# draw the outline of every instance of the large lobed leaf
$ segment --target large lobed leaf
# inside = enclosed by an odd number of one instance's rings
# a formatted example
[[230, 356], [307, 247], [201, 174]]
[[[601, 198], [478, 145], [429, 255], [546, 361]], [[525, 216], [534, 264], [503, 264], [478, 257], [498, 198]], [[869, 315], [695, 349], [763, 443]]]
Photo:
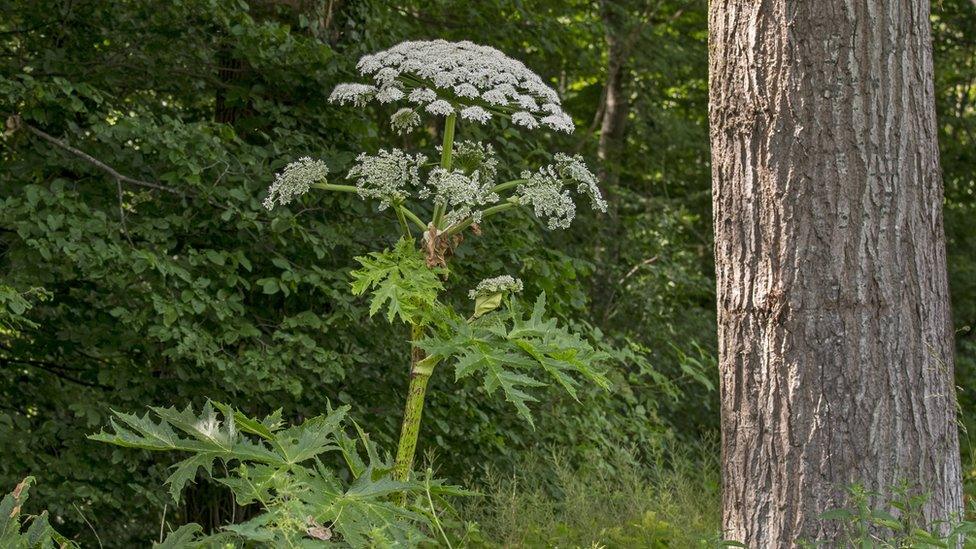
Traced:
[[387, 320], [391, 322], [397, 317], [407, 323], [422, 324], [427, 313], [436, 306], [438, 293], [444, 288], [439, 275], [446, 273], [444, 269], [428, 267], [422, 254], [410, 239], [401, 239], [394, 248], [355, 258], [363, 267], [352, 272], [352, 290], [355, 295], [362, 295], [368, 291], [372, 291], [369, 314], [373, 315], [385, 307]]
[[[174, 471], [167, 480], [172, 497], [177, 501], [185, 485], [193, 480], [201, 467], [210, 475], [215, 459], [224, 462], [260, 463], [279, 468], [301, 463], [336, 448], [334, 436], [348, 410], [346, 406], [307, 421], [300, 426], [280, 430], [280, 411], [263, 420], [252, 419], [224, 404], [208, 401], [198, 416], [189, 406], [184, 409], [153, 407], [149, 408], [159, 419], [158, 423], [151, 418], [149, 413], [142, 416], [118, 412], [110, 422], [113, 432], [102, 432], [89, 436], [90, 439], [125, 447], [159, 451], [181, 451], [193, 454], [174, 465]], [[258, 440], [249, 439], [244, 433], [251, 433], [260, 436]]]
[[[185, 525], [171, 532], [157, 547], [184, 548], [235, 545], [314, 547], [329, 543], [354, 547], [377, 546], [414, 546], [429, 539], [434, 500], [446, 507], [445, 497], [470, 493], [427, 477], [398, 481], [392, 478], [393, 465], [390, 456], [382, 457], [374, 444], [360, 427], [354, 424], [358, 437], [349, 437], [343, 430], [347, 407], [342, 407], [293, 427], [283, 428], [280, 410], [263, 419], [252, 418], [225, 404], [208, 402], [198, 415], [189, 407], [181, 411], [171, 408], [150, 408], [155, 419], [116, 412], [111, 433], [102, 432], [89, 438], [126, 447], [149, 450], [190, 452], [190, 456], [177, 463], [168, 483], [176, 500], [187, 482], [192, 481], [201, 467], [212, 476], [215, 461], [220, 460], [228, 474], [215, 480], [231, 489], [237, 505], [260, 505], [262, 512], [243, 523], [226, 525], [220, 533], [206, 536], [198, 525]], [[327, 453], [333, 453], [348, 467], [348, 475], [339, 475], [322, 462]], [[400, 495], [407, 496], [401, 505]]]
[[421, 342], [421, 346], [433, 359], [455, 357], [455, 377], [460, 379], [476, 374], [482, 375], [484, 389], [490, 394], [500, 389], [507, 400], [515, 406], [520, 417], [535, 426], [527, 404], [536, 400], [529, 391], [547, 385], [546, 378], [555, 381], [576, 400], [581, 377], [605, 389], [610, 389], [610, 382], [599, 369], [599, 363], [609, 357], [605, 352], [595, 350], [586, 340], [562, 327], [555, 319], [545, 317], [545, 293], [540, 293], [530, 314], [526, 316], [518, 302], [509, 300], [506, 307], [472, 320], [456, 318], [448, 319], [441, 333]]

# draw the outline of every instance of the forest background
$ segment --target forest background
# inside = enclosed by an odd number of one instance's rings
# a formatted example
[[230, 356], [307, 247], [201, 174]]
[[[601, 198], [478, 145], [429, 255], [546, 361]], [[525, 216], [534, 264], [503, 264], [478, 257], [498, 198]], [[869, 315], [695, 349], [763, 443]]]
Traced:
[[[572, 541], [626, 534], [608, 528], [695, 529], [718, 534], [718, 408], [708, 132], [706, 3], [701, 1], [449, 0], [186, 0], [172, 1], [0, 0], [0, 114], [8, 124], [0, 145], [0, 391], [0, 486], [5, 492], [28, 473], [38, 478], [31, 505], [50, 510], [59, 531], [88, 545], [97, 535], [106, 546], [141, 546], [164, 521], [222, 524], [236, 511], [224, 489], [203, 483], [190, 487], [184, 504], [174, 509], [162, 484], [172, 459], [97, 444], [84, 437], [105, 425], [111, 409], [131, 411], [150, 405], [199, 405], [207, 398], [234, 403], [257, 415], [280, 407], [292, 421], [322, 413], [328, 404], [352, 404], [352, 414], [383, 448], [393, 447], [401, 415], [407, 335], [391, 339], [385, 320], [367, 318], [366, 303], [348, 293], [350, 258], [374, 250], [388, 215], [345, 195], [311, 194], [297, 207], [269, 214], [260, 204], [274, 173], [299, 156], [322, 157], [339, 172], [351, 164], [357, 151], [424, 138], [397, 136], [381, 123], [390, 113], [337, 108], [326, 100], [334, 84], [352, 79], [359, 56], [410, 39], [473, 40], [519, 58], [558, 89], [578, 128], [574, 135], [550, 135], [540, 144], [503, 125], [492, 140], [506, 165], [539, 164], [554, 148], [581, 152], [600, 173], [611, 210], [606, 215], [582, 211], [569, 231], [546, 232], [530, 217], [508, 219], [506, 232], [490, 231], [461, 248], [453, 275], [469, 283], [515, 269], [530, 296], [545, 290], [556, 315], [621, 350], [610, 365], [614, 391], [588, 390], [578, 402], [554, 389], [534, 407], [534, 431], [470, 381], [448, 390], [450, 379], [434, 377], [424, 420], [426, 458], [441, 474], [487, 494], [463, 510], [489, 537], [551, 535], [555, 524]], [[976, 4], [969, 0], [933, 2], [935, 84], [946, 195], [945, 209], [966, 493], [976, 493], [976, 335]], [[676, 527], [668, 514], [688, 520]]]

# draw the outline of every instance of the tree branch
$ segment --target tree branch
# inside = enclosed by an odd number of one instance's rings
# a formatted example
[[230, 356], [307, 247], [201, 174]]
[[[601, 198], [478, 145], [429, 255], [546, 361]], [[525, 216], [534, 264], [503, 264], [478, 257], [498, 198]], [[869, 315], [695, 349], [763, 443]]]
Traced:
[[59, 365], [43, 361], [24, 359], [17, 359], [5, 357], [0, 357], [0, 365], [6, 366], [12, 364], [19, 364], [36, 367], [55, 376], [67, 381], [84, 386], [106, 390], [112, 389], [111, 387], [95, 382], [91, 382], [76, 378], [65, 373], [60, 369], [70, 369]]
[[18, 128], [22, 128], [67, 152], [101, 169], [117, 181], [143, 187], [155, 189], [182, 196], [186, 194], [179, 190], [162, 184], [141, 180], [124, 175], [105, 163], [57, 138], [21, 120], [19, 116], [16, 115], [7, 120], [8, 127], [15, 131]]

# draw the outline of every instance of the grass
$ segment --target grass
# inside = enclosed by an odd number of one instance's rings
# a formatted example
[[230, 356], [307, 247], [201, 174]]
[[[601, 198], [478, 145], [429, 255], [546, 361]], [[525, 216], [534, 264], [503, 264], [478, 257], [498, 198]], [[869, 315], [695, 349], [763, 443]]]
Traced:
[[698, 449], [639, 462], [628, 451], [612, 457], [573, 467], [554, 455], [546, 462], [524, 463], [512, 474], [505, 475], [489, 471], [483, 489], [484, 496], [470, 501], [459, 509], [469, 528], [458, 535], [456, 546], [491, 547], [578, 547], [582, 548], [677, 547], [713, 547], [719, 545], [721, 513], [719, 472], [716, 453]]

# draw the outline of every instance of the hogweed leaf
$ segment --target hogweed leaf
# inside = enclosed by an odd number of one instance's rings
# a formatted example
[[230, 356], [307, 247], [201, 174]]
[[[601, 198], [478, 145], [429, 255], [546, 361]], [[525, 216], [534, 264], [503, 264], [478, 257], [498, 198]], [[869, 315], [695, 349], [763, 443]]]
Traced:
[[346, 416], [349, 406], [343, 406], [325, 415], [309, 419], [299, 426], [289, 428], [277, 434], [274, 439], [277, 443], [283, 457], [287, 463], [295, 464], [300, 463], [328, 451], [341, 449], [336, 445], [335, 434]]
[[360, 269], [352, 271], [352, 292], [356, 295], [362, 295], [368, 291], [372, 291], [369, 312], [371, 317], [385, 307], [387, 320], [391, 322], [398, 317], [405, 322], [415, 324], [423, 324], [429, 311], [437, 306], [437, 296], [444, 287], [439, 276], [446, 273], [445, 269], [428, 267], [422, 254], [410, 239], [401, 239], [392, 250], [386, 250], [355, 258], [361, 265]]
[[506, 306], [469, 321], [457, 318], [448, 319], [443, 330], [419, 344], [428, 354], [455, 358], [455, 378], [460, 379], [477, 374], [482, 376], [484, 389], [490, 394], [501, 388], [506, 400], [514, 405], [519, 416], [532, 425], [528, 404], [536, 400], [531, 391], [546, 384], [539, 377], [551, 378], [573, 398], [578, 399], [579, 377], [605, 389], [610, 389], [610, 382], [598, 368], [600, 362], [610, 358], [608, 354], [595, 350], [590, 343], [563, 327], [554, 318], [545, 318], [546, 298], [544, 293], [540, 293], [527, 317], [518, 300], [505, 299]]
[[34, 477], [28, 476], [19, 483], [11, 493], [6, 494], [0, 502], [0, 521], [0, 541], [11, 540], [19, 533], [20, 527], [20, 515], [24, 502], [27, 500], [30, 487], [35, 481]]
[[221, 410], [224, 415], [232, 414], [236, 423], [241, 431], [257, 435], [264, 439], [269, 441], [274, 440], [274, 433], [282, 428], [282, 409], [278, 409], [270, 415], [260, 420], [249, 417], [239, 411], [234, 411], [230, 406], [223, 404], [215, 403]]
[[173, 473], [167, 478], [166, 482], [169, 486], [169, 491], [175, 502], [179, 502], [179, 498], [186, 484], [193, 481], [199, 468], [203, 467], [209, 476], [212, 476], [213, 462], [221, 456], [221, 453], [207, 452], [203, 452], [192, 456], [175, 464]]
[[[18, 483], [12, 492], [5, 495], [0, 502], [0, 547], [21, 548], [36, 548], [58, 547], [62, 549], [78, 545], [59, 534], [50, 524], [47, 511], [43, 511], [40, 515], [32, 516], [23, 514], [23, 507], [27, 500], [30, 487], [34, 482], [34, 477], [28, 476]], [[22, 532], [22, 527], [29, 522], [26, 532]]]
[[196, 439], [224, 452], [229, 452], [234, 445], [237, 435], [237, 431], [233, 416], [224, 417], [226, 424], [222, 430], [222, 423], [209, 400], [204, 406], [199, 416], [195, 415], [191, 407], [187, 406], [184, 410], [180, 411], [173, 407], [167, 408], [154, 407], [150, 408], [164, 421]]
[[[203, 448], [194, 441], [182, 439], [172, 430], [166, 422], [154, 423], [150, 418], [148, 413], [140, 417], [135, 415], [113, 411], [115, 417], [109, 420], [114, 433], [101, 432], [87, 437], [90, 439], [126, 447], [150, 450], [164, 451], [171, 450], [197, 451]], [[120, 426], [116, 419], [120, 420], [126, 427]]]
[[181, 526], [177, 529], [170, 532], [162, 542], [153, 544], [153, 549], [183, 549], [196, 546], [197, 536], [203, 533], [203, 529], [201, 525], [194, 523], [190, 523]]
[[[380, 455], [376, 445], [357, 424], [355, 438], [348, 436], [343, 428], [349, 406], [340, 407], [293, 427], [282, 429], [278, 412], [260, 421], [247, 416], [228, 405], [212, 402], [196, 414], [192, 409], [154, 408], [144, 417], [117, 413], [112, 422], [113, 433], [99, 433], [91, 438], [124, 446], [153, 450], [184, 451], [191, 455], [176, 464], [166, 484], [177, 500], [188, 482], [193, 482], [201, 467], [213, 478], [215, 461], [238, 463], [225, 477], [213, 479], [231, 489], [237, 505], [260, 505], [263, 511], [245, 523], [226, 526], [223, 533], [203, 537], [195, 527], [172, 533], [163, 546], [200, 547], [220, 543], [310, 547], [323, 541], [321, 535], [334, 532], [340, 542], [353, 546], [414, 546], [427, 539], [425, 532], [433, 530], [425, 507], [415, 506], [427, 489], [432, 496], [465, 495], [461, 488], [420, 482], [412, 477], [403, 482], [393, 479], [392, 458]], [[321, 454], [332, 451], [342, 454], [353, 480], [349, 484], [322, 463]], [[390, 496], [401, 492], [409, 498], [403, 505]]]

